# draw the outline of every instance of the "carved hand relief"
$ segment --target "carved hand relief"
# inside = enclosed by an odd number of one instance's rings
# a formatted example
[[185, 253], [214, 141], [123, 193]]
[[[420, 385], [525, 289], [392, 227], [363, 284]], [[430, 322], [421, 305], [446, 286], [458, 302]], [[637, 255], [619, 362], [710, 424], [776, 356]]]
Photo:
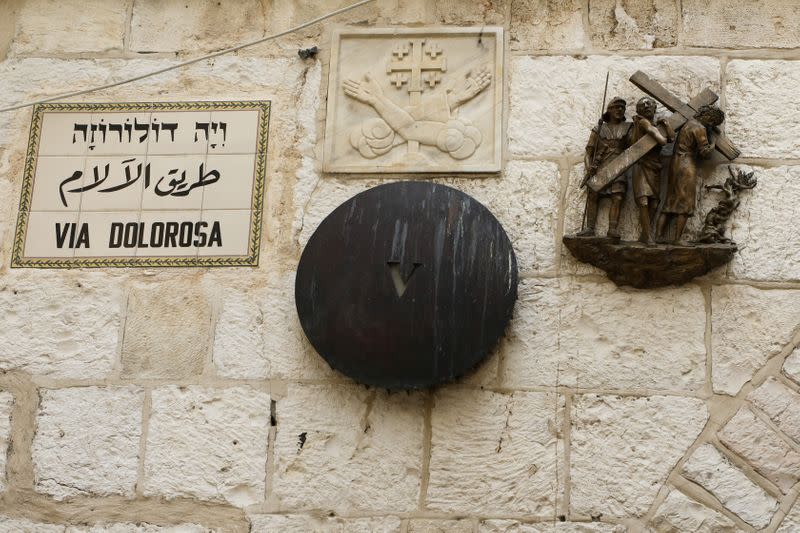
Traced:
[[328, 93], [328, 108], [325, 145], [324, 170], [330, 172], [491, 172], [500, 171], [503, 80], [502, 63], [502, 28], [447, 28], [443, 29], [379, 29], [338, 31], [333, 34]]

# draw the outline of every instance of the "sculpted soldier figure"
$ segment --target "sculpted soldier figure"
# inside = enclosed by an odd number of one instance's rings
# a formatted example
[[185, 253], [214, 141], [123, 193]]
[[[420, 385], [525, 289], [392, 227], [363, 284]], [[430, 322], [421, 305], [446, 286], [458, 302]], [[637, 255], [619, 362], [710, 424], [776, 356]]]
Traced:
[[707, 130], [719, 125], [724, 121], [724, 112], [715, 106], [705, 105], [699, 108], [693, 119], [688, 120], [678, 133], [674, 146], [674, 151], [670, 162], [668, 186], [664, 206], [658, 221], [658, 235], [661, 242], [666, 242], [665, 230], [668, 220], [676, 218], [676, 230], [673, 242], [679, 242], [687, 220], [694, 212], [696, 201], [699, 159], [708, 159], [714, 151], [714, 143], [709, 141]]
[[[626, 101], [618, 96], [610, 101], [604, 114], [600, 125], [593, 128], [586, 146], [584, 162], [586, 173], [583, 184], [606, 162], [621, 154], [629, 144], [629, 135], [632, 123], [625, 120]], [[611, 206], [609, 212], [609, 223], [607, 236], [613, 239], [619, 239], [620, 235], [618, 230], [621, 208], [627, 188], [625, 176], [624, 172], [598, 193], [587, 188], [587, 195], [585, 216], [586, 226], [577, 236], [595, 236], [595, 230], [599, 200], [601, 196], [606, 197], [611, 196]]]
[[639, 241], [650, 245], [655, 244], [651, 229], [655, 222], [656, 209], [660, 198], [660, 175], [662, 166], [660, 156], [661, 146], [675, 139], [675, 131], [663, 120], [655, 124], [656, 101], [648, 97], [642, 97], [636, 104], [636, 114], [633, 118], [633, 125], [630, 138], [630, 145], [647, 135], [651, 136], [659, 143], [637, 161], [633, 167], [632, 180], [634, 195], [639, 212], [641, 230]]

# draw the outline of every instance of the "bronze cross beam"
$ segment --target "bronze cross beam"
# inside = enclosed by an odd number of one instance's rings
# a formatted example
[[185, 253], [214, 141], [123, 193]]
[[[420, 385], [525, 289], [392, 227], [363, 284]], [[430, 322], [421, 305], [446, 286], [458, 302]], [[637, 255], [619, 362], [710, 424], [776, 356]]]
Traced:
[[[639, 88], [660, 102], [667, 108], [674, 112], [666, 121], [674, 130], [678, 130], [686, 121], [693, 117], [697, 109], [704, 105], [710, 105], [718, 100], [718, 95], [709, 89], [705, 89], [686, 104], [673, 95], [658, 83], [652, 80], [641, 71], [637, 71], [629, 80]], [[587, 184], [593, 191], [598, 192], [650, 151], [657, 143], [653, 136], [647, 135], [640, 139], [621, 154], [599, 169], [597, 173], [588, 180]], [[720, 134], [715, 140], [715, 148], [731, 161], [740, 155], [738, 149], [725, 137]]]

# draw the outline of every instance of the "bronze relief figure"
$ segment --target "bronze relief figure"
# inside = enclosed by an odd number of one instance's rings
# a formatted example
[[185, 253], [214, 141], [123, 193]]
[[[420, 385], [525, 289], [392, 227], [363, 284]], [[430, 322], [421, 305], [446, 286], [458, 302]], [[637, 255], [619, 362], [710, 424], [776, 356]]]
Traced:
[[[581, 187], [587, 186], [586, 206], [581, 232], [563, 237], [564, 244], [576, 258], [605, 270], [616, 284], [645, 288], [684, 283], [730, 261], [737, 250], [736, 244], [724, 236], [726, 223], [738, 205], [740, 192], [754, 187], [756, 182], [752, 175], [731, 169], [731, 178], [722, 185], [707, 186], [706, 190], [721, 189], [727, 196], [707, 216], [706, 225], [693, 242], [684, 237], [688, 219], [693, 216], [698, 202], [698, 190], [703, 178], [701, 162], [717, 152], [729, 160], [739, 157], [739, 151], [719, 129], [725, 118], [724, 112], [714, 105], [719, 96], [707, 88], [685, 103], [642, 72], [636, 72], [629, 80], [648, 95], [638, 100], [632, 122], [625, 120], [626, 101], [617, 96], [609, 103], [598, 125], [593, 128], [586, 146], [584, 160], [586, 171]], [[640, 225], [638, 241], [620, 241], [620, 213], [626, 197], [628, 178], [631, 182]], [[595, 231], [599, 199], [610, 197], [608, 235], [598, 237]], [[658, 102], [673, 113], [665, 119], [657, 119]], [[672, 149], [667, 166], [662, 148], [669, 152], [670, 143]]]

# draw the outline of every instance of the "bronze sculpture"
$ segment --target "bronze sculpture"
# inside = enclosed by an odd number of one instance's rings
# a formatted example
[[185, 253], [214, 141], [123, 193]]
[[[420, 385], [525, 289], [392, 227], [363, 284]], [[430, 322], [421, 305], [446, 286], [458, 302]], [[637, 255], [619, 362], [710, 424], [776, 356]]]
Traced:
[[[574, 235], [565, 235], [562, 241], [576, 258], [605, 270], [615, 284], [649, 288], [683, 283], [730, 261], [737, 250], [736, 244], [724, 236], [726, 222], [739, 204], [739, 193], [756, 185], [752, 173], [734, 172], [723, 185], [707, 186], [706, 190], [719, 189], [727, 195], [706, 217], [706, 223], [696, 240], [689, 242], [683, 236], [687, 220], [693, 215], [697, 198], [696, 188], [701, 178], [700, 160], [710, 157], [715, 150], [730, 161], [739, 156], [739, 151], [719, 129], [725, 117], [724, 112], [715, 106], [718, 96], [709, 89], [705, 89], [685, 103], [642, 72], [636, 72], [629, 80], [648, 95], [638, 100], [632, 124], [625, 121], [621, 98], [612, 100], [599, 125], [593, 129], [585, 153], [586, 174], [580, 187], [587, 185], [586, 209], [581, 231]], [[631, 176], [641, 229], [638, 242], [619, 241], [619, 215], [625, 193], [628, 168], [632, 169]], [[598, 199], [611, 195], [608, 238], [594, 236]], [[662, 146], [674, 141], [672, 156], [669, 162], [666, 187], [661, 187]], [[656, 120], [656, 101], [673, 113], [665, 120]], [[671, 220], [675, 220], [675, 236], [667, 241], [666, 231]]]
[[634, 195], [639, 211], [641, 229], [639, 241], [651, 245], [655, 243], [651, 228], [654, 222], [660, 196], [660, 178], [662, 165], [660, 155], [661, 147], [675, 138], [675, 132], [669, 124], [662, 120], [655, 124], [656, 102], [648, 97], [643, 97], [637, 102], [636, 109], [637, 113], [634, 117], [630, 140], [632, 144], [647, 135], [652, 136], [658, 143], [633, 165], [632, 179]]
[[687, 121], [678, 134], [670, 163], [668, 185], [663, 209], [658, 221], [659, 241], [666, 242], [664, 230], [667, 222], [672, 218], [676, 219], [674, 243], [680, 242], [687, 219], [693, 215], [696, 199], [699, 159], [709, 159], [714, 149], [714, 142], [709, 142], [707, 130], [720, 125], [724, 119], [724, 112], [715, 106], [705, 105], [700, 108], [693, 119]]
[[[632, 123], [625, 120], [625, 111], [627, 104], [623, 98], [615, 97], [609, 103], [599, 125], [592, 129], [585, 149], [584, 162], [586, 173], [584, 179], [584, 184], [592, 177], [603, 164], [611, 160], [622, 153], [628, 144], [630, 131]], [[607, 237], [618, 241], [620, 237], [618, 227], [621, 209], [627, 188], [627, 183], [624, 175], [619, 175], [601, 191], [587, 190], [587, 194], [585, 215], [586, 227], [577, 235], [582, 236], [594, 236], [599, 202], [601, 197], [611, 197]]]

